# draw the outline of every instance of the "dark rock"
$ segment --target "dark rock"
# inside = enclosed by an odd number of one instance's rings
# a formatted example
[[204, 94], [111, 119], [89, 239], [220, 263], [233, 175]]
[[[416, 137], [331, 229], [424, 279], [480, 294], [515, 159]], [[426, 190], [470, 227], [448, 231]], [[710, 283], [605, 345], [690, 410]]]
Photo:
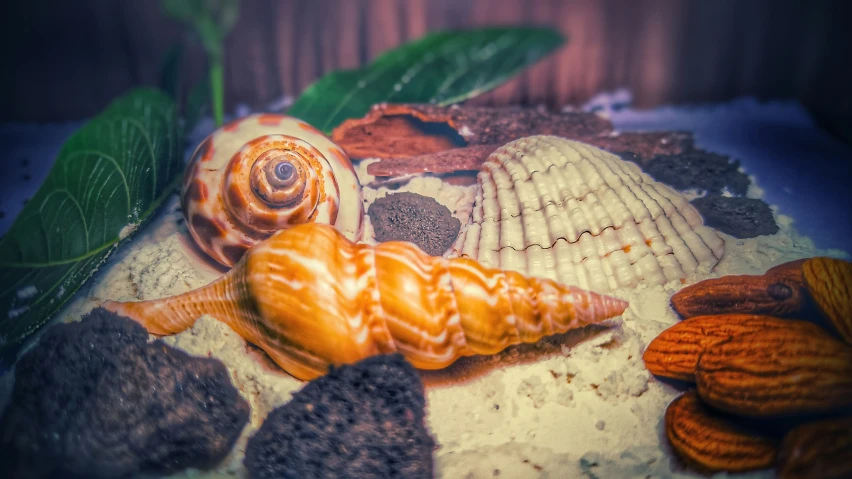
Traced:
[[76, 477], [99, 478], [125, 477], [135, 473], [165, 474], [189, 467], [204, 468], [215, 464], [226, 456], [248, 420], [249, 406], [233, 386], [223, 363], [213, 359], [192, 357], [161, 342], [147, 343], [148, 332], [136, 322], [98, 308], [76, 323], [59, 324], [50, 328], [35, 347], [21, 358], [16, 368], [15, 384], [10, 404], [0, 423], [0, 469], [13, 472], [12, 477]]
[[779, 230], [770, 207], [763, 200], [738, 197], [727, 197], [716, 195], [710, 195], [705, 197], [695, 199], [691, 202], [703, 217], [706, 225], [737, 238], [750, 238], [762, 235], [773, 235]]
[[668, 155], [678, 155], [692, 150], [694, 141], [692, 133], [684, 131], [661, 131], [657, 132], [621, 132], [617, 134], [606, 134], [582, 139], [581, 141], [591, 144], [620, 156], [624, 161], [631, 161], [643, 166], [656, 157]]
[[9, 406], [0, 426], [0, 444], [3, 448], [12, 447], [20, 454], [34, 457], [57, 458], [62, 456], [67, 446], [61, 439], [73, 425], [73, 413], [86, 407], [95, 386], [105, 370], [125, 348], [140, 348], [147, 343], [148, 333], [140, 324], [126, 319], [117, 320], [113, 314], [97, 308], [78, 323], [58, 324], [49, 328], [43, 335], [36, 346], [19, 360], [15, 369], [16, 378]]
[[415, 369], [399, 354], [370, 357], [355, 364], [332, 368], [328, 374], [312, 381], [294, 395], [291, 401], [273, 411], [258, 431], [248, 442], [245, 463], [251, 479], [284, 478], [433, 478], [432, 454], [435, 444], [425, 425], [425, 399], [423, 385]]
[[[85, 432], [80, 438], [86, 445], [80, 455], [88, 463], [102, 462], [119, 465], [119, 470], [135, 470], [165, 472], [176, 471], [189, 467], [204, 468], [212, 466], [227, 455], [248, 420], [249, 406], [232, 385], [227, 370], [220, 361], [210, 358], [196, 358], [158, 341], [144, 347], [138, 352], [123, 355], [122, 360], [102, 376], [94, 398], [90, 417], [81, 416], [78, 430]], [[86, 423], [96, 426], [84, 427]]]
[[377, 200], [368, 208], [368, 214], [378, 242], [393, 241], [407, 241], [415, 244], [429, 255], [441, 256], [451, 247], [457, 238], [461, 225], [460, 221], [452, 216], [452, 212], [434, 199], [413, 193], [405, 192], [391, 194]]
[[636, 163], [641, 165], [642, 161], [641, 157], [637, 154], [629, 151], [623, 152], [612, 152], [621, 158], [622, 160], [631, 162]]
[[678, 190], [696, 189], [705, 191], [709, 194], [721, 194], [726, 188], [732, 195], [745, 196], [751, 182], [747, 175], [739, 171], [739, 162], [731, 161], [728, 157], [699, 150], [695, 150], [681, 154], [664, 156], [659, 156], [650, 161], [643, 169], [656, 180], [666, 184]]

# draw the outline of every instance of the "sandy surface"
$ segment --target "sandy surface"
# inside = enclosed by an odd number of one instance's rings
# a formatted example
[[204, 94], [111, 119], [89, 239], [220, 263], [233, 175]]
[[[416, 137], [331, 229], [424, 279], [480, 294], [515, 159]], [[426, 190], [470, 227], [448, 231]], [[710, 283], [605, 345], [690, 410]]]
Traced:
[[[422, 373], [427, 387], [428, 425], [439, 446], [435, 453], [437, 477], [455, 478], [612, 477], [632, 478], [703, 477], [689, 472], [671, 455], [663, 433], [662, 417], [665, 406], [682, 391], [655, 379], [646, 371], [640, 358], [644, 348], [658, 333], [678, 320], [669, 305], [670, 296], [684, 285], [677, 283], [613, 293], [631, 301], [628, 311], [606, 327], [588, 328], [530, 345], [513, 347], [494, 357], [465, 358], [443, 371]], [[59, 321], [74, 321], [105, 299], [133, 300], [150, 299], [180, 293], [204, 285], [222, 273], [209, 265], [190, 243], [175, 194], [155, 221], [145, 228], [90, 281], [60, 315]], [[262, 353], [212, 317], [203, 317], [190, 329], [165, 341], [192, 354], [218, 357], [228, 368], [234, 382], [252, 406], [251, 421], [231, 454], [215, 472], [187, 471], [172, 477], [246, 477], [241, 463], [246, 441], [272, 409], [286, 402], [304, 384], [281, 371]], [[727, 253], [712, 275], [690, 278], [688, 283], [725, 274], [760, 274], [768, 268], [790, 260], [819, 255], [844, 257], [843, 252], [818, 250], [809, 239], [798, 235], [788, 217], [776, 216], [781, 229], [776, 235], [740, 240], [724, 235]], [[465, 223], [473, 201], [474, 187], [450, 186], [434, 178], [418, 178], [396, 191], [410, 191], [433, 196]], [[366, 188], [364, 208], [389, 190]], [[363, 184], [369, 183], [363, 162], [358, 169]], [[746, 477], [774, 477], [769, 471]], [[750, 195], [761, 195], [760, 188], [754, 187]]]

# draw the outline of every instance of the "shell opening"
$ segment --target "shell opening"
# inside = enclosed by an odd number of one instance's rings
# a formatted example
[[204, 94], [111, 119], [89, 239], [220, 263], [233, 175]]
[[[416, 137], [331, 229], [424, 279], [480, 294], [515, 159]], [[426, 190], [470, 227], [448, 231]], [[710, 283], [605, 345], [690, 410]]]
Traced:
[[310, 176], [307, 170], [309, 168], [304, 159], [294, 152], [275, 149], [267, 151], [260, 155], [251, 169], [250, 177], [251, 187], [255, 194], [265, 203], [272, 207], [286, 207], [300, 202]]

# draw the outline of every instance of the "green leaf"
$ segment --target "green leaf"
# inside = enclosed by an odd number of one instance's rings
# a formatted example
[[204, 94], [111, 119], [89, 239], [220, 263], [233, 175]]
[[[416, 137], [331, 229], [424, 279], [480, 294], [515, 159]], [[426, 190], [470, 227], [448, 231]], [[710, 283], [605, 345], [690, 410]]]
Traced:
[[546, 28], [526, 27], [506, 27], [434, 33], [385, 53], [369, 65], [360, 69], [332, 72], [308, 87], [290, 108], [288, 114], [298, 117], [327, 133], [346, 119], [362, 117], [376, 103], [432, 103], [446, 105], [459, 102], [495, 88], [562, 45], [565, 40], [558, 32]]
[[208, 55], [209, 63], [209, 79], [211, 86], [211, 100], [213, 104], [213, 111], [217, 126], [222, 126], [224, 115], [224, 75], [223, 71], [224, 39], [236, 23], [239, 13], [239, 0], [161, 0], [161, 8], [168, 15], [194, 28], [202, 43]]
[[124, 238], [149, 217], [177, 185], [182, 169], [182, 140], [174, 103], [168, 96], [157, 90], [139, 88], [115, 100], [103, 112], [72, 135], [63, 146], [51, 171], [36, 195], [29, 201], [9, 231], [0, 241], [0, 337], [5, 344], [19, 342], [42, 326], [85, 282]]
[[193, 27], [200, 37], [205, 48], [209, 54], [221, 54], [221, 43], [234, 26], [238, 18], [239, 12], [239, 0], [161, 0], [161, 8], [169, 16]]

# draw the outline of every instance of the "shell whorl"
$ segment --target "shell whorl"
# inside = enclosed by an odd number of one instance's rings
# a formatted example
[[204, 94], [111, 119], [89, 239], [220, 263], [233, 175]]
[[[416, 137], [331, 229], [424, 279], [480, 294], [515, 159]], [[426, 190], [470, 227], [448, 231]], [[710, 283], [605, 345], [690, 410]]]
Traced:
[[337, 221], [340, 193], [334, 174], [327, 161], [318, 150], [298, 138], [280, 135], [264, 135], [250, 141], [234, 154], [226, 169], [221, 193], [226, 209], [231, 217], [247, 229], [260, 234], [270, 235], [275, 231], [312, 220], [332, 225]]
[[724, 254], [724, 242], [715, 231], [705, 225], [698, 211], [678, 192], [652, 179], [634, 164], [593, 146], [553, 136], [531, 136], [511, 142], [495, 150], [484, 163], [477, 177], [477, 193], [473, 210], [450, 255], [474, 258], [487, 266], [518, 271], [526, 275], [549, 278], [563, 283], [603, 292], [634, 287], [641, 283], [658, 285], [687, 277], [700, 269], [711, 270]]
[[515, 343], [534, 342], [545, 336], [560, 333], [621, 315], [628, 305], [625, 301], [542, 279], [525, 277], [518, 273], [486, 268], [470, 258], [447, 259], [428, 255], [411, 243], [389, 242], [373, 246], [350, 242], [330, 225], [304, 224], [279, 232], [249, 251], [230, 272], [208, 286], [172, 298], [134, 303], [106, 302], [105, 307], [141, 322], [149, 331], [170, 334], [189, 327], [203, 313], [224, 321], [247, 340], [261, 347], [284, 369], [298, 378], [309, 379], [325, 373], [329, 365], [354, 362], [370, 355], [398, 351], [419, 369], [444, 368], [460, 357], [476, 354], [494, 354]]
[[300, 223], [314, 222], [333, 225], [351, 240], [358, 240], [363, 232], [363, 214], [361, 188], [351, 162], [344, 152], [322, 133], [300, 120], [282, 115], [262, 114], [247, 117], [224, 126], [213, 133], [197, 148], [186, 169], [181, 197], [183, 209], [189, 231], [200, 248], [217, 261], [227, 266], [233, 266], [248, 249], [277, 231]]

